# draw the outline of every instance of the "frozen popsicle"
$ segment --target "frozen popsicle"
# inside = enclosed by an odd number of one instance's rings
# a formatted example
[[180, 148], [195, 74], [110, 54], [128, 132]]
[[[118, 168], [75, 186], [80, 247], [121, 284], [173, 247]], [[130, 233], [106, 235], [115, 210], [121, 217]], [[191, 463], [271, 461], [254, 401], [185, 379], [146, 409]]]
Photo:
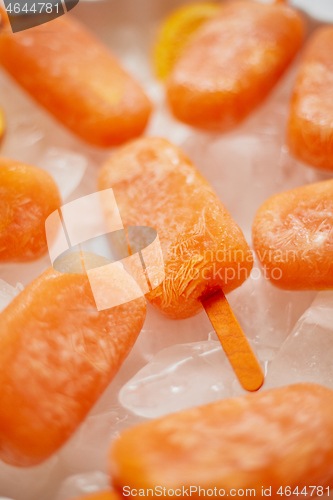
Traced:
[[140, 135], [146, 126], [151, 109], [151, 104], [137, 82], [123, 70], [116, 59], [103, 44], [96, 39], [89, 31], [68, 13], [45, 24], [17, 33], [11, 33], [9, 28], [2, 30], [0, 37], [0, 63], [17, 82], [41, 105], [72, 132], [89, 143], [103, 147], [107, 147], [121, 143], [129, 139]]
[[324, 290], [333, 288], [333, 179], [309, 185], [278, 194], [268, 199], [259, 209], [253, 222], [253, 241], [255, 250], [262, 265], [266, 276], [278, 287], [291, 290]]
[[[23, 467], [39, 464], [53, 454], [72, 435], [114, 376], [131, 349], [142, 327], [145, 318], [146, 308], [145, 299], [141, 297], [113, 308], [98, 312], [95, 303], [88, 278], [82, 268], [80, 254], [71, 254], [65, 267], [73, 272], [61, 273], [50, 268], [24, 289], [0, 315], [0, 389], [1, 395], [0, 418], [0, 459], [10, 464]], [[109, 276], [120, 286], [129, 289], [138, 287], [129, 274], [116, 265]]]
[[45, 230], [45, 221], [48, 216], [61, 205], [60, 195], [56, 184], [50, 175], [42, 169], [0, 157], [0, 262], [20, 261], [24, 262], [36, 259], [43, 255], [47, 250]]
[[100, 173], [99, 190], [112, 188], [125, 226], [148, 226], [156, 229], [163, 253], [165, 276], [164, 281], [147, 295], [148, 300], [158, 309], [170, 318], [178, 319], [187, 318], [199, 312], [204, 306], [242, 383], [248, 388], [262, 384], [262, 373], [243, 334], [223, 295], [241, 285], [250, 274], [253, 263], [253, 256], [240, 229], [233, 220], [211, 187], [182, 152], [166, 140], [158, 138], [144, 138], [131, 143], [122, 148], [106, 162]]
[[185, 49], [167, 81], [167, 95], [173, 113], [179, 120], [199, 128], [223, 131], [229, 130], [241, 122], [263, 101], [294, 58], [303, 42], [303, 21], [294, 9], [282, 3], [266, 4], [240, 0], [223, 4], [218, 15], [205, 23]]
[[309, 41], [303, 56], [295, 86], [291, 105], [288, 132], [288, 142], [291, 153], [297, 158], [315, 167], [329, 170], [333, 170], [333, 109], [332, 92], [333, 70], [333, 27], [324, 27], [317, 30]]
[[[226, 400], [172, 414], [157, 420], [139, 425], [124, 431], [114, 443], [111, 452], [111, 472], [115, 489], [121, 493], [134, 490], [162, 487], [169, 489], [191, 492], [191, 498], [202, 498], [204, 490], [207, 496], [241, 498], [240, 490], [247, 491], [252, 490], [251, 496], [263, 498], [262, 488], [271, 493], [270, 497], [274, 499], [285, 496], [285, 488], [291, 488], [291, 492], [314, 485], [326, 488], [333, 485], [332, 463], [333, 459], [333, 391], [315, 384], [297, 384], [290, 386]], [[215, 488], [215, 494], [206, 492]], [[202, 490], [199, 496], [199, 486]]]

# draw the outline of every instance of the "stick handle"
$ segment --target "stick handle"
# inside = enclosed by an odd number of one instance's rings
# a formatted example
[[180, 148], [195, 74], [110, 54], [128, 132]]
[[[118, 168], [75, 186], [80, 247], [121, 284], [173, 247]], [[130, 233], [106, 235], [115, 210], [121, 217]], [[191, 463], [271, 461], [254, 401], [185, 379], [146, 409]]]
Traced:
[[262, 385], [264, 381], [264, 376], [261, 368], [228, 302], [222, 290], [220, 290], [212, 296], [202, 301], [203, 306], [215, 330], [225, 352], [243, 388], [248, 391], [257, 391]]

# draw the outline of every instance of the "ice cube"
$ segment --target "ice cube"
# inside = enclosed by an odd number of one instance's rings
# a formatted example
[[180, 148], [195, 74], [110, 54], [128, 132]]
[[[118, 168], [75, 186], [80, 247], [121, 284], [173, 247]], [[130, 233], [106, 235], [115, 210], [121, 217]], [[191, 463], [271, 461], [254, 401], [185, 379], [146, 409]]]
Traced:
[[137, 415], [148, 418], [153, 418], [194, 406], [200, 405], [232, 396], [242, 391], [235, 374], [219, 342], [212, 340], [207, 341], [176, 345], [163, 350], [159, 353], [126, 384], [122, 388], [119, 394], [119, 400], [122, 405]]
[[[148, 127], [146, 133], [150, 136], [162, 137], [168, 140], [177, 146], [181, 145], [192, 136], [193, 132], [192, 128], [174, 119], [166, 102], [165, 95], [165, 90], [163, 86], [157, 83], [149, 86], [149, 93], [155, 103], [155, 111], [151, 119]], [[197, 134], [201, 134], [197, 132]]]
[[212, 326], [204, 310], [194, 317], [183, 320], [175, 320], [167, 318], [149, 304], [147, 306], [147, 317], [142, 331], [135, 345], [135, 349], [142, 357], [145, 362], [149, 361], [161, 350], [174, 345], [207, 340], [209, 332], [212, 330]]
[[92, 472], [97, 470], [106, 474], [108, 466], [108, 453], [112, 440], [116, 438], [123, 429], [132, 425], [139, 423], [144, 420], [130, 414], [128, 411], [116, 404], [103, 413], [91, 414], [83, 423], [74, 435], [60, 451], [59, 456], [60, 464], [64, 470], [71, 471], [71, 473]]
[[332, 363], [333, 355], [333, 292], [320, 292], [311, 305], [302, 316], [291, 333], [286, 340], [275, 358], [268, 367], [268, 374], [265, 383], [265, 388], [276, 387], [290, 384], [298, 382], [311, 382], [320, 384], [333, 389], [333, 367]]
[[14, 298], [23, 290], [23, 286], [18, 283], [15, 288], [4, 281], [4, 280], [0, 279], [0, 312], [5, 309]]
[[294, 3], [297, 7], [307, 11], [309, 15], [313, 16], [318, 19], [320, 19], [326, 23], [333, 22], [333, 13], [332, 4], [330, 0], [322, 0], [316, 4], [310, 0], [294, 0]]
[[300, 317], [311, 304], [317, 292], [308, 291], [304, 292], [291, 292], [280, 289], [273, 285], [261, 270], [258, 263], [257, 259], [255, 258], [254, 266], [250, 276], [246, 282], [240, 287], [228, 294], [227, 298], [244, 332], [248, 338], [254, 340], [258, 346], [259, 352], [263, 361], [269, 361], [273, 353], [270, 349], [278, 350]]
[[34, 103], [19, 87], [8, 75], [2, 68], [0, 71], [0, 83], [1, 95], [6, 97], [1, 99], [0, 104], [5, 113], [6, 129], [2, 147], [2, 155], [14, 158], [20, 161], [24, 161], [29, 162], [32, 155], [38, 154], [39, 146], [45, 135], [44, 128], [39, 118], [42, 120], [39, 110]]
[[251, 228], [254, 217], [261, 204], [273, 194], [319, 180], [319, 175], [314, 170], [299, 164], [288, 154], [288, 150], [281, 135], [267, 134], [258, 134], [239, 131], [235, 133], [214, 138], [199, 137], [195, 134], [184, 143], [182, 147], [205, 177], [211, 184], [219, 197], [243, 231], [247, 240], [251, 242]]
[[68, 149], [62, 148], [49, 147], [41, 156], [35, 165], [44, 169], [53, 177], [57, 184], [63, 201], [65, 201], [79, 185], [83, 177], [89, 161], [83, 156]]
[[98, 471], [90, 472], [90, 473], [73, 475], [65, 480], [61, 486], [54, 500], [71, 500], [77, 497], [94, 493], [99, 491], [106, 490], [110, 488], [110, 478], [105, 474]]
[[52, 457], [52, 458], [40, 465], [35, 467], [23, 468], [14, 467], [1, 462], [0, 465], [0, 495], [11, 497], [15, 500], [38, 500], [43, 498], [43, 492], [47, 491], [52, 479], [53, 474], [57, 463], [57, 457]]
[[51, 262], [48, 254], [43, 257], [35, 261], [27, 263], [22, 263], [0, 264], [0, 277], [11, 285], [14, 286], [19, 282], [25, 286], [47, 269], [51, 266]]

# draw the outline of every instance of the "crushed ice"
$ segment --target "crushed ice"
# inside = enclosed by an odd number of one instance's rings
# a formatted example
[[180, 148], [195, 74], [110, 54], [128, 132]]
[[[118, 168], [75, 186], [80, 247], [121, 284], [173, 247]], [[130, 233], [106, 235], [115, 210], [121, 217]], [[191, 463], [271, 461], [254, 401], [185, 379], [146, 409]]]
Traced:
[[[215, 336], [210, 334], [212, 328], [204, 312], [189, 320], [175, 321], [166, 319], [149, 306], [144, 328], [131, 354], [112, 383], [74, 435], [58, 453], [38, 467], [23, 470], [0, 463], [0, 495], [13, 500], [69, 500], [73, 497], [107, 488], [109, 484], [106, 455], [111, 441], [125, 428], [148, 418], [186, 407], [238, 394], [242, 391]], [[221, 136], [198, 132], [173, 120], [166, 104], [162, 87], [153, 79], [148, 55], [155, 32], [156, 19], [160, 19], [171, 9], [167, 2], [141, 1], [130, 4], [127, 0], [115, 7], [108, 2], [94, 3], [82, 2], [76, 7], [75, 14], [94, 29], [101, 38], [113, 48], [128, 70], [142, 82], [157, 107], [146, 134], [164, 136], [183, 148], [210, 182], [239, 225], [250, 243], [253, 216], [261, 203], [274, 193], [326, 178], [325, 174], [300, 164], [291, 158], [285, 145], [284, 134], [291, 88], [295, 73], [295, 67], [284, 77], [264, 105], [234, 132]], [[229, 302], [267, 372], [266, 388], [302, 380], [316, 381], [333, 388], [333, 371], [331, 367], [333, 326], [333, 293], [287, 292], [276, 289], [259, 274], [257, 264], [249, 280], [228, 296]], [[111, 153], [86, 146], [54, 121], [27, 96], [1, 70], [0, 75], [0, 105], [4, 108], [7, 121], [7, 132], [2, 145], [2, 155], [39, 166], [49, 171], [58, 184], [63, 198], [77, 198], [96, 191], [99, 164]], [[0, 308], [4, 308], [21, 290], [17, 283], [26, 285], [51, 265], [47, 256], [34, 263], [1, 266]], [[126, 10], [127, 25], [118, 26], [122, 9]], [[305, 0], [312, 10], [318, 5]]]

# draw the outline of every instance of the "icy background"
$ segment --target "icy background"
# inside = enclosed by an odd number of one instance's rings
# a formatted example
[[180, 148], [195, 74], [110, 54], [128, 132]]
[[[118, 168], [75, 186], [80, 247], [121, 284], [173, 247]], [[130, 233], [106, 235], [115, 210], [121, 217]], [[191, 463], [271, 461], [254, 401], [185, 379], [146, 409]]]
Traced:
[[[107, 474], [107, 454], [112, 440], [127, 426], [180, 409], [244, 393], [224, 355], [205, 313], [191, 319], [179, 321], [167, 320], [149, 306], [147, 319], [136, 345], [111, 385], [69, 442], [54, 456], [39, 467], [19, 469], [0, 463], [0, 496], [16, 500], [67, 500], [81, 494], [105, 489], [109, 481]], [[297, 66], [297, 61], [276, 88], [264, 105], [234, 132], [223, 136], [199, 133], [173, 120], [164, 102], [163, 88], [153, 79], [150, 63], [151, 47], [159, 20], [181, 2], [177, 0], [164, 1], [150, 0], [115, 2], [110, 0], [90, 3], [82, 1], [73, 13], [87, 24], [116, 52], [126, 68], [141, 82], [156, 106], [146, 134], [166, 137], [184, 149], [214, 188], [250, 242], [252, 220], [257, 209], [266, 198], [280, 191], [324, 179], [330, 176], [300, 164], [289, 156], [284, 137], [289, 98]], [[227, 297], [266, 373], [265, 388], [301, 381], [314, 381], [333, 388], [333, 292], [284, 292], [273, 287], [261, 274], [256, 264], [250, 279]], [[112, 151], [101, 151], [80, 142], [41, 110], [1, 70], [0, 75], [0, 104], [6, 112], [7, 130], [0, 154], [40, 166], [49, 171], [58, 183], [64, 202], [96, 191], [96, 181], [100, 164]], [[21, 289], [50, 265], [49, 257], [30, 264], [0, 266], [0, 309], [4, 308]], [[296, 0], [308, 6], [326, 21], [333, 20], [333, 7], [330, 1]]]

